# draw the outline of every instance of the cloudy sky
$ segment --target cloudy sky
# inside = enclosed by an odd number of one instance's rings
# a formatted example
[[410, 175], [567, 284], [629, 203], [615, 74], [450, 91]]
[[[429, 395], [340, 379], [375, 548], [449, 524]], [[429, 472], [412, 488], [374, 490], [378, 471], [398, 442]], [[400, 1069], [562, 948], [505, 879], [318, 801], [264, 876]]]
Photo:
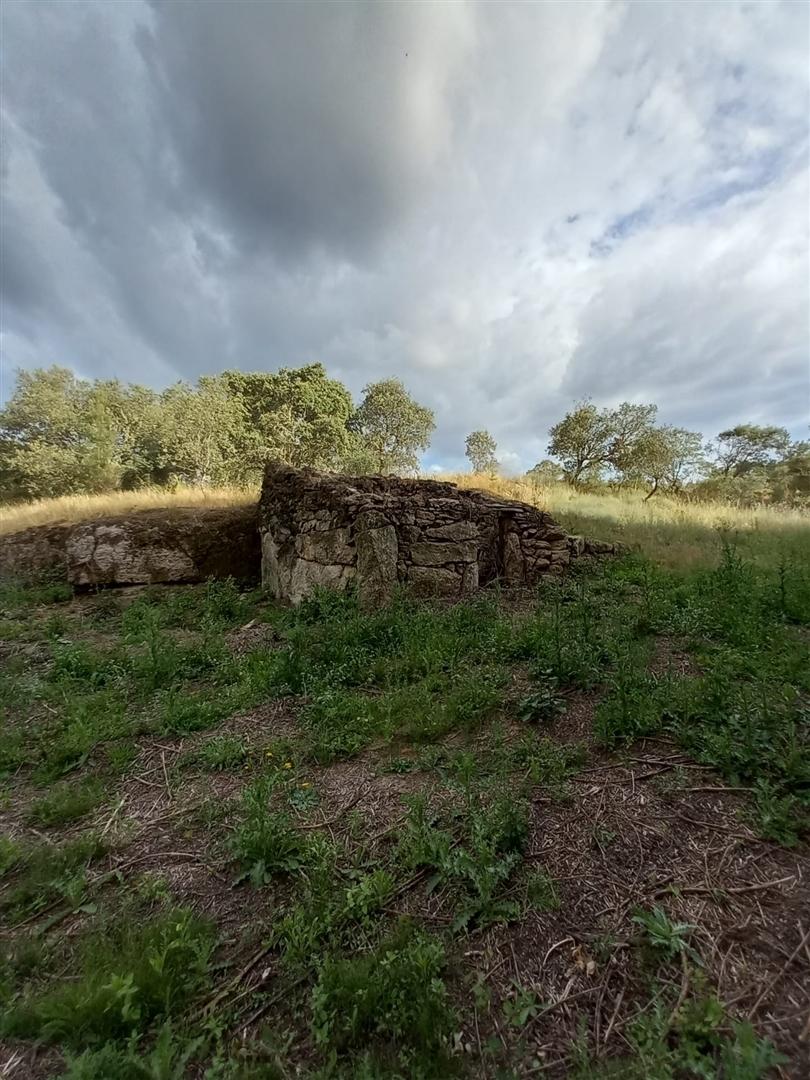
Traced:
[[802, 2], [540, 3], [189, 2], [4, 0], [2, 7], [2, 352], [5, 395], [16, 368], [61, 363], [83, 374], [163, 385], [229, 367], [268, 370], [320, 360], [358, 396], [366, 382], [396, 375], [437, 414], [438, 427], [426, 465], [460, 465], [465, 433], [479, 426], [494, 432], [507, 465], [527, 467], [544, 455], [547, 429], [576, 399], [657, 401], [664, 420], [711, 433], [740, 420], [779, 422], [804, 436], [810, 408], [810, 262], [808, 254], [809, 6]]

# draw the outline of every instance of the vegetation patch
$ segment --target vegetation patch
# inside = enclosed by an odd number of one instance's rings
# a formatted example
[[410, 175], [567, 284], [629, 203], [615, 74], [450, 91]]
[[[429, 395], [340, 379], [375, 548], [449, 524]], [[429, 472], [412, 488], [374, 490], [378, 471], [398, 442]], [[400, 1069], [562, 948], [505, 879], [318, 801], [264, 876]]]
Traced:
[[[633, 555], [545, 581], [532, 594], [488, 592], [458, 603], [418, 603], [403, 592], [386, 608], [365, 613], [351, 594], [318, 593], [296, 609], [282, 609], [230, 582], [73, 599], [11, 590], [15, 625], [0, 680], [4, 779], [0, 795], [0, 904], [6, 932], [0, 954], [3, 1038], [32, 1074], [88, 1080], [149, 1075], [378, 1077], [483, 1076], [765, 1076], [800, 1061], [803, 1018], [781, 1008], [806, 985], [806, 887], [798, 868], [807, 851], [810, 562], [785, 553], [766, 566], [743, 557], [743, 547], [724, 537], [711, 565], [676, 572]], [[44, 1074], [33, 1047], [50, 1046]]]

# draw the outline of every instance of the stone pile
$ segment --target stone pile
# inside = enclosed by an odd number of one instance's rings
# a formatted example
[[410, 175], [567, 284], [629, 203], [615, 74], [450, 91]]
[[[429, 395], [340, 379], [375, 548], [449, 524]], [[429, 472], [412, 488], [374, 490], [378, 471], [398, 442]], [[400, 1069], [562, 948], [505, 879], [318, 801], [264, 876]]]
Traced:
[[418, 595], [460, 596], [496, 580], [506, 585], [532, 585], [544, 574], [559, 572], [579, 555], [612, 553], [614, 547], [568, 536], [547, 513], [522, 502], [504, 501], [479, 491], [463, 490], [448, 482], [381, 477], [346, 477], [272, 463], [266, 468], [259, 509], [263, 584], [276, 598], [298, 603], [318, 586], [341, 590], [354, 581], [364, 607], [384, 602], [401, 583]]

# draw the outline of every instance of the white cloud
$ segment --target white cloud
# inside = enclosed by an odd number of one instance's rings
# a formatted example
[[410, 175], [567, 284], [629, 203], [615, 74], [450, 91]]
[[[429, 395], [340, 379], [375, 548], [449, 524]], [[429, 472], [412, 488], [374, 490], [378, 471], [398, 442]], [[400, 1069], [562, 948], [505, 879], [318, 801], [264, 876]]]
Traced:
[[[807, 419], [810, 350], [807, 188], [808, 8], [795, 4], [423, 4], [369, 7], [353, 5], [147, 5], [5, 5], [7, 158], [4, 164], [4, 363], [69, 362], [84, 372], [161, 382], [231, 365], [263, 369], [321, 359], [358, 394], [367, 381], [395, 374], [436, 410], [439, 425], [430, 462], [461, 466], [465, 432], [487, 426], [514, 465], [529, 466], [545, 453], [546, 431], [576, 397], [655, 399], [668, 421], [713, 432], [736, 420], [768, 419], [801, 430]], [[56, 71], [61, 96], [44, 98], [40, 87]]]

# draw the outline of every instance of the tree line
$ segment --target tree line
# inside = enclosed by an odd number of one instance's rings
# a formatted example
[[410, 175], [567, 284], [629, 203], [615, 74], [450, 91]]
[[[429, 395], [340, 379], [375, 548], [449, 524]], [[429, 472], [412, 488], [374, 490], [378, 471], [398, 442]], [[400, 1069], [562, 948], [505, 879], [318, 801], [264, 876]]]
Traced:
[[[608, 484], [646, 489], [646, 500], [661, 491], [678, 496], [725, 500], [747, 505], [766, 502], [800, 505], [810, 504], [810, 442], [792, 440], [786, 428], [768, 425], [740, 424], [720, 432], [714, 441], [705, 442], [702, 433], [657, 423], [657, 405], [622, 402], [618, 407], [600, 409], [589, 401], [579, 403], [550, 429], [548, 451], [551, 457], [536, 464], [525, 476], [539, 485], [564, 482], [584, 489]], [[467, 436], [466, 453], [474, 472], [497, 471], [497, 445], [488, 431], [478, 430]]]
[[398, 379], [369, 383], [358, 406], [343, 383], [329, 377], [321, 363], [270, 373], [225, 372], [200, 378], [194, 386], [182, 381], [160, 392], [135, 384], [77, 378], [70, 370], [59, 367], [18, 372], [14, 392], [0, 415], [0, 499], [6, 501], [149, 486], [202, 485], [250, 485], [259, 482], [265, 462], [274, 458], [292, 465], [356, 473], [404, 473], [417, 471], [420, 452], [428, 448], [435, 422], [432, 410], [414, 401]]
[[[413, 399], [399, 379], [389, 379], [367, 384], [357, 405], [342, 382], [329, 377], [321, 363], [269, 373], [226, 372], [200, 378], [195, 385], [182, 381], [161, 391], [115, 380], [84, 380], [61, 366], [18, 372], [12, 396], [0, 413], [0, 500], [4, 502], [150, 486], [256, 484], [268, 459], [353, 474], [415, 474], [436, 424], [433, 411]], [[725, 431], [707, 444], [700, 433], [658, 423], [656, 405], [626, 403], [602, 409], [587, 401], [578, 404], [550, 429], [547, 458], [530, 469], [526, 478], [537, 484], [565, 482], [581, 488], [615, 484], [644, 488], [649, 499], [657, 492], [745, 502], [810, 503], [810, 442], [793, 442], [785, 428], [742, 424]], [[465, 451], [475, 473], [498, 472], [497, 444], [488, 430], [470, 432]]]

